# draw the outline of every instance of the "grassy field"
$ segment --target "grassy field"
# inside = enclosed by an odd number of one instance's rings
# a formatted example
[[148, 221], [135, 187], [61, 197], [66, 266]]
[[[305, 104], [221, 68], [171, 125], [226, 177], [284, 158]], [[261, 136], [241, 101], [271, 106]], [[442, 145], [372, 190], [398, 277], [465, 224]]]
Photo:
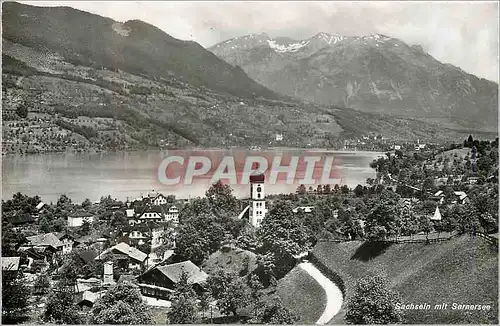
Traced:
[[326, 304], [326, 295], [324, 289], [306, 272], [301, 268], [297, 266], [285, 276], [285, 277], [278, 282], [276, 293], [281, 297], [285, 306], [295, 313], [300, 316], [299, 324], [315, 324], [315, 323], [324, 311]]
[[[366, 275], [380, 273], [386, 276], [392, 288], [400, 293], [403, 304], [419, 304], [428, 303], [432, 308], [428, 310], [405, 310], [405, 323], [421, 324], [476, 323], [498, 323], [498, 250], [483, 239], [461, 236], [448, 241], [432, 244], [409, 244], [371, 245], [359, 242], [333, 243], [319, 243], [312, 252], [323, 264], [340, 275], [345, 282], [347, 299], [351, 296], [356, 280]], [[492, 307], [490, 311], [441, 310], [433, 309], [434, 305], [443, 303], [473, 304], [488, 305]], [[343, 319], [345, 312], [344, 308], [330, 323], [346, 323]]]

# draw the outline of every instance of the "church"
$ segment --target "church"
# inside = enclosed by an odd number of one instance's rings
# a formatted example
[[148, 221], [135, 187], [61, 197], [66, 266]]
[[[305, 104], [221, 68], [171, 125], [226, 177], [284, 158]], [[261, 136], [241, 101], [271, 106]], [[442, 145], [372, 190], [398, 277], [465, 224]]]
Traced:
[[243, 210], [238, 217], [238, 219], [247, 218], [252, 225], [256, 228], [260, 226], [267, 213], [264, 184], [265, 184], [265, 177], [264, 173], [260, 172], [255, 172], [250, 175], [249, 179], [250, 187], [250, 194], [249, 203]]

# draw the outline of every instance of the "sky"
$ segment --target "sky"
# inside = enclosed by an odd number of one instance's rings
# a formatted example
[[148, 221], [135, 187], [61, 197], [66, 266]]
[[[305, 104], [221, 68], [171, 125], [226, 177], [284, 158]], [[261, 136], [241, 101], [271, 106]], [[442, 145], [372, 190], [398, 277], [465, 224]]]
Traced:
[[499, 40], [499, 14], [497, 1], [476, 1], [455, 1], [440, 2], [410, 1], [371, 2], [323, 1], [313, 2], [299, 1], [295, 2], [275, 1], [250, 2], [216, 1], [193, 2], [183, 1], [107, 1], [103, 2], [91, 1], [21, 1], [26, 4], [42, 6], [68, 6], [123, 22], [133, 19], [138, 19], [152, 24], [178, 39], [196, 41], [205, 48], [233, 37], [265, 32], [272, 37], [284, 36], [299, 40], [308, 38], [320, 32], [350, 36], [360, 36], [378, 33], [398, 38], [411, 45], [420, 44], [424, 49], [441, 62], [453, 64], [477, 76], [498, 82], [499, 64], [498, 54]]

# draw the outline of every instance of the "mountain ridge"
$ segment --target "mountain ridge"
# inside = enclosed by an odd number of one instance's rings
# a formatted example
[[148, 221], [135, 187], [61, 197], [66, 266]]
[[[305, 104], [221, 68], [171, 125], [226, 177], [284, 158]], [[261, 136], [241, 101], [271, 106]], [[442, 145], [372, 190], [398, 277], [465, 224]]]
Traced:
[[[346, 140], [352, 140], [368, 134], [379, 134], [392, 141], [416, 140], [441, 141], [465, 137], [460, 128], [453, 130], [448, 126], [401, 117], [395, 117], [358, 111], [341, 106], [324, 106], [278, 94], [252, 80], [241, 66], [228, 64], [195, 42], [178, 40], [149, 24], [138, 20], [120, 22], [67, 7], [45, 8], [12, 3], [3, 3], [2, 25], [4, 32], [2, 46], [2, 106], [4, 151], [8, 153], [39, 153], [65, 150], [70, 147], [83, 151], [129, 150], [133, 149], [164, 148], [220, 147], [224, 148], [262, 146], [294, 147], [343, 148]], [[271, 49], [262, 47], [252, 55], [268, 56]], [[369, 144], [371, 150], [388, 144]], [[294, 40], [279, 40], [286, 43]]]
[[[366, 112], [375, 112], [421, 118], [447, 119], [458, 127], [492, 130], [497, 130], [498, 94], [498, 83], [472, 75], [453, 65], [439, 62], [429, 54], [419, 45], [410, 45], [399, 39], [380, 34], [373, 34], [369, 36], [343, 36], [324, 33], [319, 33], [308, 39], [294, 41], [290, 40], [278, 42], [281, 38], [271, 38], [265, 34], [253, 34], [235, 38], [216, 44], [208, 49], [229, 63], [243, 68], [250, 77], [278, 93], [321, 104], [349, 107]], [[259, 35], [258, 42], [248, 41], [257, 37], [253, 35]]]
[[[135, 73], [143, 73], [158, 77], [168, 77], [172, 72], [178, 76], [182, 76], [187, 82], [240, 96], [249, 97], [262, 96], [275, 99], [280, 98], [277, 94], [249, 78], [243, 70], [236, 69], [211, 53], [195, 42], [178, 40], [151, 24], [137, 20], [132, 20], [122, 23], [97, 15], [67, 7], [36, 7], [13, 2], [2, 3], [3, 38], [32, 47], [43, 46], [59, 51], [66, 59], [89, 65], [109, 67]], [[113, 26], [118, 23], [129, 29], [129, 35], [119, 34]], [[141, 61], [140, 57], [148, 57], [148, 61]], [[73, 24], [79, 24], [79, 29], [74, 29]]]

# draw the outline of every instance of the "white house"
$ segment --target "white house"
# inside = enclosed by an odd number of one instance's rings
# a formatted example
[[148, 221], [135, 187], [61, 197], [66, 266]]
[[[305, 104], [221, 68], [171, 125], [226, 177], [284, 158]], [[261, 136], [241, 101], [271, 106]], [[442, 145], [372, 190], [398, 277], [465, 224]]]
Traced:
[[83, 210], [78, 210], [68, 215], [67, 219], [68, 223], [68, 227], [77, 227], [82, 226], [84, 221], [91, 223], [95, 220], [95, 216]]
[[62, 253], [64, 254], [68, 254], [72, 252], [74, 241], [73, 237], [63, 232], [58, 232], [53, 234], [62, 242]]
[[303, 211], [305, 213], [310, 213], [314, 210], [314, 206], [299, 206], [301, 207], [297, 207], [292, 210], [294, 213], [298, 213], [299, 211]]
[[129, 218], [133, 218], [135, 215], [135, 210], [133, 209], [126, 209], [126, 217]]
[[462, 191], [454, 191], [454, 195], [457, 197], [451, 202], [454, 203], [458, 203], [462, 204], [466, 203], [469, 199], [466, 193]]
[[283, 135], [281, 134], [276, 134], [275, 140], [278, 141], [283, 141]]
[[155, 205], [160, 206], [158, 205], [163, 205], [167, 203], [167, 199], [163, 194], [159, 194], [153, 199], [152, 200], [152, 204]]
[[152, 220], [156, 221], [160, 221], [164, 219], [164, 215], [163, 210], [160, 206], [150, 206], [143, 210], [139, 215], [139, 220], [142, 221]]
[[168, 210], [166, 214], [165, 215], [165, 219], [168, 221], [172, 221], [177, 222], [178, 220], [179, 215], [179, 211], [177, 207], [175, 206], [171, 206]]

